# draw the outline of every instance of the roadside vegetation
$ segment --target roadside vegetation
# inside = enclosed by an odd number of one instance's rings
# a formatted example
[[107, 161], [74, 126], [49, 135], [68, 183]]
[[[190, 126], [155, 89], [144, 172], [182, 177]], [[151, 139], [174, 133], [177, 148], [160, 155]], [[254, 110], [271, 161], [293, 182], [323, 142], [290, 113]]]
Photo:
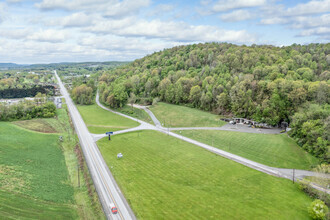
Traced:
[[[324, 44], [293, 45], [284, 47], [277, 47], [266, 45], [239, 46], [225, 43], [206, 43], [175, 47], [157, 52], [126, 65], [103, 73], [99, 78], [99, 88], [101, 101], [112, 107], [117, 108], [125, 106], [130, 97], [135, 97], [136, 102], [143, 100], [149, 104], [158, 99], [163, 102], [181, 105], [185, 105], [216, 113], [221, 115], [242, 117], [275, 126], [279, 125], [283, 122], [291, 123], [294, 115], [302, 106], [313, 104], [322, 109], [329, 102], [330, 84], [329, 54], [330, 43]], [[317, 157], [322, 158], [324, 162], [329, 163], [330, 158], [327, 154], [330, 145], [329, 138], [316, 141], [309, 135], [294, 135], [296, 142], [305, 149]], [[299, 126], [294, 126], [292, 134], [304, 133]], [[328, 111], [326, 119], [330, 114]], [[306, 119], [308, 121], [317, 119]]]
[[313, 168], [318, 164], [318, 159], [303, 150], [290, 138], [285, 134], [262, 134], [248, 133], [229, 131], [199, 130], [183, 130], [181, 131], [174, 131], [174, 132], [209, 145], [220, 149], [243, 157], [262, 164], [274, 167], [285, 168], [305, 169], [306, 170]]
[[5, 121], [24, 120], [28, 120], [34, 118], [50, 118], [55, 116], [56, 114], [56, 106], [51, 102], [36, 104], [35, 101], [24, 101], [17, 104], [13, 104], [11, 105], [4, 103], [0, 103], [0, 121]]
[[[65, 109], [57, 109], [57, 118], [43, 119], [37, 119], [25, 121], [16, 121], [12, 123], [4, 122], [0, 122], [0, 137], [1, 141], [0, 148], [0, 216], [4, 219], [104, 219], [104, 217], [94, 189], [89, 190], [88, 186], [91, 181], [84, 163], [79, 163], [77, 157], [75, 150], [78, 142], [74, 132], [71, 127], [69, 118]], [[80, 168], [80, 188], [78, 185], [78, 175], [77, 171], [78, 163]], [[59, 136], [63, 136], [63, 142], [59, 141]]]
[[[297, 185], [288, 180], [275, 177], [254, 170], [209, 152], [186, 142], [155, 131], [143, 131], [119, 135], [115, 135], [110, 142], [105, 138], [98, 141], [98, 145], [105, 160], [138, 219], [266, 219], [309, 219], [307, 208], [312, 200], [299, 189]], [[120, 151], [124, 158], [118, 160], [116, 156]]]
[[221, 121], [219, 115], [213, 114], [212, 113], [196, 109], [184, 106], [181, 106], [159, 102], [155, 105], [151, 105], [149, 109], [153, 112], [157, 119], [162, 123], [164, 127], [216, 127], [223, 126], [226, 122]]
[[107, 132], [112, 131], [116, 131], [130, 128], [138, 126], [139, 124], [138, 122], [128, 119], [108, 111], [103, 109], [95, 104], [91, 105], [77, 105], [77, 107], [88, 128], [88, 130], [92, 133], [98, 134]]
[[330, 150], [329, 146], [330, 134], [330, 106], [328, 103], [322, 107], [318, 105], [313, 104], [311, 105], [305, 105], [292, 117], [292, 121], [291, 125], [292, 129], [289, 133], [303, 149], [320, 158], [324, 162], [330, 164]]
[[126, 105], [121, 108], [114, 109], [115, 111], [120, 112], [127, 115], [138, 119], [146, 122], [152, 124], [154, 124], [151, 118], [150, 117], [144, 110], [136, 108], [130, 106], [132, 105]]

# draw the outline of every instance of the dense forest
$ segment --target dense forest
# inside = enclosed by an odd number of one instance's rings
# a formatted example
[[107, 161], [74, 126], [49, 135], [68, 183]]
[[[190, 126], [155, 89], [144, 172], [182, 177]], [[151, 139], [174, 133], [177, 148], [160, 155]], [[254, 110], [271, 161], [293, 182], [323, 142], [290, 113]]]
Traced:
[[12, 98], [16, 98], [33, 97], [39, 93], [53, 95], [54, 93], [54, 86], [50, 86], [34, 86], [30, 88], [7, 88], [9, 89], [0, 90], [0, 98], [8, 99]]
[[26, 72], [28, 71], [17, 72], [17, 70], [7, 70], [5, 71], [0, 71], [0, 98], [14, 98], [33, 97], [39, 93], [50, 95], [54, 95], [54, 89], [53, 82], [54, 84], [53, 75], [49, 72]]
[[[139, 102], [151, 103], [155, 99], [175, 104], [182, 104], [223, 115], [243, 117], [275, 126], [283, 122], [288, 122], [292, 128], [291, 136], [295, 138], [299, 145], [326, 161], [329, 161], [329, 120], [330, 111], [329, 107], [330, 97], [330, 44], [293, 45], [284, 47], [279, 47], [264, 45], [240, 46], [224, 43], [208, 43], [176, 47], [161, 51], [137, 60], [127, 65], [105, 72], [99, 79], [100, 100], [112, 107], [121, 107], [126, 104], [129, 97], [136, 97]], [[321, 114], [313, 114], [315, 109]]]

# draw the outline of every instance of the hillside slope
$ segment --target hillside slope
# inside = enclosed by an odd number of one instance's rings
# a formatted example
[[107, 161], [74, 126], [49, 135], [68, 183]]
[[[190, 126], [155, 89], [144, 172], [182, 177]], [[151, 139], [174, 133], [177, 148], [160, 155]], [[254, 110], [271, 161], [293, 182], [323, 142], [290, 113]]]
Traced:
[[[290, 123], [294, 114], [298, 112], [300, 108], [307, 109], [311, 103], [316, 104], [321, 111], [325, 111], [321, 118], [310, 118], [306, 116], [304, 123], [310, 120], [320, 120], [312, 125], [306, 123], [306, 130], [318, 130], [313, 137], [306, 137], [302, 128], [298, 126], [299, 132], [293, 132], [293, 136], [297, 138], [297, 142], [307, 150], [318, 156], [326, 159], [327, 147], [329, 143], [329, 132], [326, 128], [326, 120], [330, 114], [328, 105], [330, 101], [330, 54], [330, 43], [326, 44], [293, 45], [285, 47], [263, 46], [240, 46], [229, 44], [208, 43], [176, 47], [152, 54], [127, 65], [104, 73], [100, 78], [99, 88], [102, 101], [113, 107], [121, 107], [128, 101], [133, 102], [137, 100], [151, 103], [153, 99], [158, 98], [162, 101], [177, 104], [181, 104], [226, 115], [233, 115], [252, 119], [274, 125], [279, 125], [283, 120]], [[321, 151], [315, 149], [317, 138], [323, 138], [317, 142]]]

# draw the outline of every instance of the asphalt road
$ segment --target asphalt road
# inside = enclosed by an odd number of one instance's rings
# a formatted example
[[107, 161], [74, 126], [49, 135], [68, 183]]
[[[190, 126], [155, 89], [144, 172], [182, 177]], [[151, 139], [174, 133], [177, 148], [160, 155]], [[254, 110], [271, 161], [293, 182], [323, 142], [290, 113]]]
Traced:
[[[126, 219], [124, 220], [136, 219], [136, 218], [120, 190], [114, 179], [99, 150], [87, 128], [80, 114], [71, 99], [66, 89], [57, 74], [55, 69], [54, 72], [60, 86], [61, 92], [65, 99], [69, 111], [77, 134], [91, 175], [102, 205], [104, 211], [107, 219]], [[118, 214], [112, 214], [110, 208], [110, 203], [114, 203], [118, 210]]]
[[[113, 135], [129, 132], [141, 130], [155, 130], [169, 135], [175, 137], [203, 148], [209, 151], [229, 159], [237, 162], [244, 165], [256, 170], [263, 172], [267, 174], [292, 180], [302, 179], [306, 176], [319, 176], [325, 178], [330, 178], [330, 174], [321, 175], [318, 173], [310, 171], [293, 169], [289, 169], [272, 167], [264, 165], [239, 156], [222, 150], [206, 144], [197, 141], [186, 137], [176, 133], [171, 132], [170, 129], [163, 127], [152, 112], [147, 108], [135, 105], [134, 107], [139, 107], [137, 108], [144, 109], [149, 114], [156, 126], [150, 124], [118, 112], [112, 110], [102, 105], [99, 101], [99, 94], [97, 94], [96, 99], [96, 103], [102, 108], [109, 111], [122, 116], [139, 122], [141, 125], [137, 127], [119, 131], [113, 133], [115, 134]], [[330, 190], [321, 188], [312, 183], [311, 185], [312, 187], [330, 194]], [[95, 141], [105, 137], [104, 134], [93, 135]], [[197, 128], [187, 128], [185, 129], [181, 128], [172, 130], [177, 130], [204, 129], [199, 127]], [[214, 129], [212, 128], [204, 128], [207, 129]], [[250, 133], [256, 133], [251, 131]], [[246, 130], [242, 132], [247, 132]]]

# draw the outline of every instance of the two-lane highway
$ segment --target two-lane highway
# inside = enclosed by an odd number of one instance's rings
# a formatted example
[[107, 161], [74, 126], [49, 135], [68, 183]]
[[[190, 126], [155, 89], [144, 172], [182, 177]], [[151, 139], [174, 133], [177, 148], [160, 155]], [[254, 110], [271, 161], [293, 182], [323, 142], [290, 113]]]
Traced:
[[[115, 181], [98, 148], [88, 130], [80, 114], [75, 106], [72, 101], [66, 89], [57, 74], [56, 69], [54, 72], [60, 86], [61, 92], [64, 97], [74, 125], [77, 134], [90, 172], [95, 186], [105, 213], [108, 219], [123, 219], [127, 220], [136, 218], [124, 197]], [[112, 214], [110, 208], [110, 203], [114, 203], [118, 210], [118, 214]]]

